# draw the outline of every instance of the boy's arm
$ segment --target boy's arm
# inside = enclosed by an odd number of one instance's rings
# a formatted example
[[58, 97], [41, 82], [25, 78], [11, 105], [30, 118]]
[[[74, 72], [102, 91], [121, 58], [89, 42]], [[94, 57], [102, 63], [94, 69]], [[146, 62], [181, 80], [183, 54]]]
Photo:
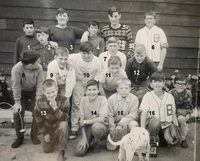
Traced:
[[104, 52], [105, 48], [105, 43], [104, 39], [101, 38], [100, 45], [99, 54], [102, 54], [100, 53]]
[[75, 72], [74, 68], [70, 69], [69, 68], [69, 72], [66, 79], [65, 88], [66, 89], [65, 96], [67, 99], [68, 101], [70, 97], [71, 97], [73, 89], [74, 89], [76, 83], [76, 79]]
[[140, 126], [144, 128], [146, 127], [146, 125], [147, 113], [145, 111], [141, 111], [140, 120]]
[[109, 131], [111, 131], [115, 129], [114, 116], [114, 106], [112, 105], [114, 105], [111, 99], [109, 97], [108, 99], [108, 117], [109, 127]]
[[82, 35], [82, 36], [80, 40], [81, 43], [88, 41], [89, 33], [89, 31], [85, 31]]
[[126, 67], [127, 58], [126, 55], [123, 59], [122, 65], [121, 69], [122, 68], [124, 71]]
[[152, 60], [147, 57], [148, 58], [146, 58], [148, 62], [149, 72], [150, 76], [155, 72], [157, 71], [157, 68], [155, 64]]
[[127, 36], [126, 34], [127, 38], [128, 48], [128, 55], [127, 53], [128, 58], [127, 56], [128, 59], [134, 56], [134, 42], [132, 34], [130, 27], [127, 32]]
[[57, 69], [55, 65], [54, 65], [50, 62], [47, 67], [47, 78], [45, 79], [53, 79], [57, 84], [56, 78], [56, 73], [57, 75], [56, 70]]
[[101, 64], [100, 60], [99, 60], [96, 65], [96, 72], [94, 78], [95, 80], [99, 81], [101, 76]]
[[42, 84], [44, 80], [43, 75], [43, 71], [42, 66], [39, 66], [39, 70], [37, 79], [37, 83], [36, 87], [37, 85], [36, 90], [36, 100], [37, 100], [42, 97], [43, 93], [42, 86]]
[[80, 151], [86, 149], [84, 148], [89, 147], [89, 145], [86, 134], [84, 125], [81, 129], [82, 138], [79, 143], [78, 143], [76, 148]]
[[[129, 59], [127, 62], [125, 71], [129, 80], [131, 80], [132, 80], [131, 75], [131, 71], [132, 73], [131, 69], [132, 61], [131, 60], [133, 59]], [[131, 82], [132, 82], [133, 81], [131, 81]]]
[[105, 93], [104, 89], [103, 86], [104, 88], [104, 83], [100, 83], [99, 88], [100, 93], [102, 96], [106, 96]]
[[176, 126], [178, 126], [178, 122], [176, 114], [172, 114], [172, 118], [173, 122]]
[[57, 102], [55, 101], [51, 102], [49, 102], [50, 106], [52, 107], [54, 111], [53, 111], [55, 115], [58, 120], [59, 121], [63, 121], [65, 117], [64, 112], [60, 109], [63, 109], [64, 103], [64, 102], [63, 100], [60, 106], [62, 107], [58, 107], [57, 104]]
[[162, 71], [163, 69], [163, 67], [166, 55], [167, 51], [167, 48], [162, 47], [164, 48], [161, 49], [160, 60], [160, 61], [157, 67], [158, 71]]
[[17, 39], [15, 44], [14, 53], [14, 66], [19, 60], [19, 47], [20, 49], [19, 39]]

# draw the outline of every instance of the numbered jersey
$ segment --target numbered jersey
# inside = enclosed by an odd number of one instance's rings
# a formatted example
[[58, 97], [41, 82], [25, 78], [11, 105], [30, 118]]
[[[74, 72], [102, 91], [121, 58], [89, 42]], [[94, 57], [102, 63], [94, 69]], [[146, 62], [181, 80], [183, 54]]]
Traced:
[[141, 110], [147, 113], [148, 114], [147, 118], [155, 117], [159, 119], [162, 122], [172, 122], [172, 115], [176, 113], [175, 103], [174, 98], [171, 94], [164, 92], [164, 96], [162, 100], [153, 92], [155, 91], [153, 91], [146, 93], [144, 96], [140, 106], [140, 110]]
[[160, 28], [156, 26], [155, 26], [150, 29], [150, 30], [146, 27], [143, 28], [139, 30], [136, 36], [135, 43], [138, 44], [143, 44], [146, 48], [146, 52], [150, 59], [154, 61], [155, 62], [159, 62], [160, 60], [161, 48], [166, 47], [168, 47], [168, 44], [166, 36], [163, 30]]

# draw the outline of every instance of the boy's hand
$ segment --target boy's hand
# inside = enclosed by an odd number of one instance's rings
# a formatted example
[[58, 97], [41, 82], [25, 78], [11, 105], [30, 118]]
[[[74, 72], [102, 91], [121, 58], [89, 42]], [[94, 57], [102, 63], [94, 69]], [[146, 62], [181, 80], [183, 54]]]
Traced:
[[84, 149], [89, 148], [89, 144], [86, 138], [82, 138], [80, 142], [78, 143], [77, 148], [79, 151], [86, 150]]
[[53, 41], [49, 41], [50, 45], [54, 48], [58, 47], [58, 43]]
[[80, 118], [79, 125], [81, 129], [85, 124], [84, 125], [84, 121], [85, 120], [81, 119]]
[[44, 137], [45, 142], [49, 143], [51, 140], [51, 136], [48, 134], [47, 133]]
[[116, 128], [117, 129], [121, 130], [122, 128], [123, 127], [118, 125]]
[[162, 71], [163, 69], [163, 65], [159, 63], [157, 67], [158, 71]]
[[19, 103], [15, 103], [12, 107], [12, 109], [14, 113], [19, 112], [21, 112], [22, 108], [21, 104]]
[[89, 31], [85, 31], [82, 36], [81, 40], [79, 41], [82, 43], [88, 41], [89, 33]]
[[55, 110], [58, 108], [57, 105], [56, 101], [54, 100], [52, 101], [49, 102], [49, 103], [51, 107]]

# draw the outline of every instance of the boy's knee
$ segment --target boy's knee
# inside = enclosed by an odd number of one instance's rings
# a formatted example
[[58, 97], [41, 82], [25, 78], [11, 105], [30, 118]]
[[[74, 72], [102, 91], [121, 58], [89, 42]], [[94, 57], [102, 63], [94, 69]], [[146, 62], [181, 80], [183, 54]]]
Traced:
[[153, 118], [149, 121], [148, 125], [148, 129], [150, 133], [151, 137], [153, 135], [157, 135], [159, 131], [160, 127], [160, 122], [158, 118]]
[[45, 153], [49, 153], [53, 152], [54, 148], [55, 147], [50, 147], [46, 148], [48, 147], [43, 147], [44, 154]]
[[100, 123], [94, 123], [91, 127], [91, 131], [93, 135], [101, 135], [102, 132], [101, 125]]
[[186, 122], [186, 118], [184, 116], [180, 115], [178, 117], [178, 121], [179, 123]]

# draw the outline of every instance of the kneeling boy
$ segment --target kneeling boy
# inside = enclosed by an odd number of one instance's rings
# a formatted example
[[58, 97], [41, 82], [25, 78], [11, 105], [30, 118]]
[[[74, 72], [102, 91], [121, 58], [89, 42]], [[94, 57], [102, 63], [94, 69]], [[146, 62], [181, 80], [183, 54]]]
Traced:
[[66, 156], [66, 152], [68, 140], [68, 125], [66, 121], [65, 120], [64, 105], [65, 101], [65, 97], [61, 95], [57, 95], [58, 91], [58, 88], [55, 81], [51, 79], [48, 79], [43, 82], [43, 93], [44, 93], [43, 97], [39, 99], [35, 107], [34, 111], [35, 117], [39, 130], [43, 135], [43, 149], [45, 153], [49, 153], [53, 151], [55, 145], [60, 144], [59, 160], [65, 161], [67, 159]]

